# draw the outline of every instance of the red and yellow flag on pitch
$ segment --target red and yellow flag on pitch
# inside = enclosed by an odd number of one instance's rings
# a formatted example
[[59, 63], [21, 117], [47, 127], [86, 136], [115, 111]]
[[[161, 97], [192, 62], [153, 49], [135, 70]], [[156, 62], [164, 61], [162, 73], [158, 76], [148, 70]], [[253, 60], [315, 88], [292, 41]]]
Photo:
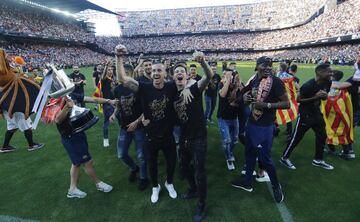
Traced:
[[277, 124], [282, 125], [283, 125], [296, 119], [298, 115], [298, 104], [296, 100], [297, 96], [297, 93], [294, 79], [292, 76], [291, 78], [287, 78], [281, 79], [284, 83], [286, 91], [287, 94], [290, 102], [290, 108], [288, 109], [278, 109], [276, 112], [276, 120]]
[[353, 143], [353, 112], [351, 100], [349, 94], [346, 89], [340, 90], [331, 90], [336, 93], [329, 93], [327, 101], [322, 101], [321, 107], [324, 118], [326, 124], [326, 128], [327, 138], [326, 143], [335, 145], [344, 144], [344, 145], [348, 144]]
[[[102, 85], [100, 80], [96, 88], [94, 94], [93, 92], [93, 97], [102, 98], [103, 98], [102, 89]], [[98, 112], [103, 113], [103, 108], [101, 104], [99, 104], [98, 108]]]

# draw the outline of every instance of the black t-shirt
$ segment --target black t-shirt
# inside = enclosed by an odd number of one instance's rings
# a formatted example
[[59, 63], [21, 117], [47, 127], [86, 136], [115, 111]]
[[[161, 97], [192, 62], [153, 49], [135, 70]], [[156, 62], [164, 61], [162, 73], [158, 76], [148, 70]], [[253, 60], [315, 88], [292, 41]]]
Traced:
[[114, 99], [114, 95], [113, 91], [115, 87], [115, 81], [112, 79], [108, 79], [110, 78], [105, 77], [105, 79], [102, 79], [101, 82], [101, 89], [103, 96], [103, 98], [108, 99]]
[[73, 130], [70, 120], [70, 113], [72, 112], [68, 112], [67, 116], [65, 118], [61, 123], [57, 123], [56, 125], [59, 132], [61, 136], [66, 137], [70, 137], [72, 134], [72, 130]]
[[346, 81], [352, 84], [352, 86], [348, 88], [348, 92], [350, 93], [351, 97], [352, 104], [353, 108], [353, 112], [354, 111], [358, 110], [360, 106], [360, 102], [359, 100], [360, 98], [358, 93], [358, 89], [360, 86], [360, 82], [356, 81], [353, 80], [353, 77], [351, 77], [347, 80]]
[[152, 83], [147, 83], [139, 82], [139, 90], [138, 92], [141, 99], [142, 110], [146, 119], [150, 121], [149, 125], [145, 127], [146, 131], [150, 137], [157, 137], [161, 138], [168, 135], [172, 133], [175, 120], [174, 108], [172, 103], [177, 92], [176, 86], [174, 82], [165, 82], [163, 89], [158, 89], [154, 87]]
[[[254, 124], [256, 125], [263, 126], [269, 126], [273, 124], [276, 118], [276, 109], [269, 109], [265, 108], [262, 110], [255, 110], [252, 106], [251, 108], [251, 112], [249, 121]], [[264, 100], [263, 102], [268, 103], [275, 103], [280, 101], [279, 97], [280, 97], [285, 94], [285, 88], [284, 84], [281, 79], [275, 76], [272, 76], [272, 84], [269, 92], [267, 96]], [[260, 84], [261, 79], [257, 76], [251, 81], [250, 81], [249, 85], [252, 90], [258, 88]]]
[[[73, 82], [78, 82], [82, 80], [86, 80], [85, 76], [83, 74], [79, 73], [80, 74], [71, 73], [69, 76], [69, 78], [73, 80]], [[83, 84], [75, 85], [75, 88], [72, 93], [80, 94], [84, 94], [84, 84], [82, 83]]]
[[[230, 90], [228, 90], [228, 92], [225, 98], [219, 96], [219, 104], [218, 108], [217, 117], [220, 118], [227, 120], [232, 120], [237, 118], [239, 107], [230, 105], [229, 98], [230, 94]], [[223, 85], [221, 82], [220, 85], [219, 89], [220, 89], [224, 86]], [[238, 94], [241, 92], [239, 91], [236, 93]]]
[[200, 75], [196, 74], [195, 78], [192, 78], [196, 81], [199, 81], [202, 77]]
[[[331, 81], [329, 81], [321, 85], [317, 84], [315, 80], [316, 79], [310, 79], [310, 80], [306, 82], [301, 86], [300, 91], [302, 98], [310, 98], [315, 96], [315, 94], [321, 90], [323, 90], [327, 92], [329, 92], [331, 87]], [[300, 103], [299, 108], [299, 112], [300, 114], [321, 115], [320, 107], [321, 99], [318, 99], [312, 102]]]
[[205, 95], [211, 97], [217, 96], [217, 93], [220, 81], [221, 81], [221, 79], [220, 75], [219, 75], [215, 73], [211, 80], [210, 81], [207, 88], [205, 92]]
[[185, 104], [183, 97], [180, 96], [181, 91], [177, 92], [174, 102], [173, 101], [176, 116], [181, 128], [181, 134], [184, 138], [191, 139], [200, 138], [206, 136], [206, 121], [204, 115], [204, 111], [202, 105], [202, 94], [199, 89], [197, 82], [190, 87], [191, 93], [194, 97], [189, 104]]
[[143, 75], [143, 76], [138, 77], [136, 80], [139, 82], [148, 83], [152, 83], [152, 79], [150, 79]]
[[114, 96], [118, 101], [119, 99], [119, 115], [117, 116], [119, 121], [119, 125], [126, 130], [126, 126], [138, 119], [139, 117], [142, 113], [140, 99], [137, 93], [135, 93], [131, 90], [125, 87], [121, 84], [116, 87], [114, 91]]
[[93, 74], [93, 78], [95, 78], [95, 82], [96, 86], [97, 86], [101, 77], [102, 73], [97, 71], [94, 71]]

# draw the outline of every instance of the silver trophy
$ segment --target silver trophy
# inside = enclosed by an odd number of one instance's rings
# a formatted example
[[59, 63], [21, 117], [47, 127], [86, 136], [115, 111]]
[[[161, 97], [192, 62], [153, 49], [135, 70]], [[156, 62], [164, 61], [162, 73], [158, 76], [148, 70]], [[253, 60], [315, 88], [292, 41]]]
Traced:
[[[49, 91], [49, 96], [53, 98], [57, 98], [67, 96], [75, 89], [75, 85], [69, 78], [63, 70], [57, 70], [55, 66], [52, 64], [48, 66], [49, 70], [46, 75], [52, 75], [53, 80], [51, 84], [50, 93]], [[84, 108], [74, 105], [71, 111], [70, 116], [70, 120], [72, 129], [71, 129], [73, 133], [78, 133], [84, 131], [89, 128], [96, 124], [99, 119], [99, 117], [93, 115], [90, 109]]]

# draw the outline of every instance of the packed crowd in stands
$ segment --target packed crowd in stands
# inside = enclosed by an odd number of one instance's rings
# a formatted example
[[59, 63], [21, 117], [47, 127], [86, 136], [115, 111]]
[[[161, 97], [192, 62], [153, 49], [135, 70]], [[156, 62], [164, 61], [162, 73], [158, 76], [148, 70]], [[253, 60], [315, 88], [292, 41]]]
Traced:
[[178, 36], [148, 37], [125, 38], [109, 37], [97, 37], [97, 43], [106, 50], [112, 50], [119, 42], [127, 46], [129, 52], [155, 52], [180, 50], [221, 49], [246, 48], [261, 48], [282, 46], [288, 44], [316, 40], [324, 38], [333, 37], [351, 34], [358, 33], [360, 29], [360, 4], [356, 4], [357, 0], [349, 0], [339, 5], [334, 9], [326, 12], [312, 21], [304, 25], [298, 27], [281, 30], [264, 32], [241, 33], [206, 35]]
[[[355, 45], [345, 44], [347, 45], [329, 46], [322, 46], [313, 48], [295, 49], [273, 51], [261, 52], [244, 52], [222, 53], [206, 53], [210, 58], [221, 61], [222, 60], [238, 60], [243, 61], [252, 60], [252, 61], [262, 56], [268, 56], [274, 58], [275, 61], [281, 61], [290, 60], [295, 61], [301, 63], [317, 63], [326, 57], [328, 58], [331, 63], [338, 64], [351, 64], [358, 55], [360, 51], [360, 45]], [[189, 60], [193, 58], [191, 53], [186, 54], [174, 55], [164, 54], [154, 55], [153, 58], [155, 59], [160, 58], [164, 58], [172, 60]], [[136, 61], [137, 57], [135, 56], [131, 56], [132, 61]]]
[[70, 46], [43, 45], [45, 44], [16, 44], [12, 43], [0, 42], [0, 48], [4, 48], [11, 61], [11, 57], [18, 56], [23, 57], [26, 63], [26, 67], [39, 67], [44, 65], [47, 63], [51, 63], [65, 67], [70, 67], [73, 65], [83, 66], [87, 66], [102, 63], [107, 59], [105, 55], [94, 52], [87, 48], [78, 46], [68, 47]]
[[48, 11], [35, 8], [20, 4], [12, 4], [7, 1], [1, 1], [0, 4], [1, 9], [0, 12], [0, 32], [8, 32], [25, 35], [38, 36], [57, 39], [68, 40], [68, 41], [72, 40], [86, 42], [94, 42], [95, 37], [94, 34], [87, 32], [84, 24], [72, 18], [67, 18]]
[[207, 7], [160, 10], [130, 12], [126, 12], [126, 18], [122, 18], [123, 26], [122, 32], [126, 35], [169, 33], [193, 32], [206, 31], [229, 30], [247, 29], [268, 28], [290, 27], [295, 24], [302, 23], [317, 12], [324, 4], [325, 0], [303, 0], [299, 5], [297, 0], [278, 0], [276, 1], [267, 1], [255, 4]]

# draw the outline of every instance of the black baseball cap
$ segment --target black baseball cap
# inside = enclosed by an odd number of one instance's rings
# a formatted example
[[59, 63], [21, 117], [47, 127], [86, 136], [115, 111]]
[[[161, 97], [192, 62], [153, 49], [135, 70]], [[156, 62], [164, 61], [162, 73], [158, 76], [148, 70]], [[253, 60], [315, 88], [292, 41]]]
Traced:
[[263, 57], [258, 58], [256, 62], [256, 66], [255, 71], [257, 71], [257, 69], [258, 65], [265, 64], [271, 64], [272, 66], [272, 62], [273, 62], [271, 58], [266, 56], [261, 56]]

